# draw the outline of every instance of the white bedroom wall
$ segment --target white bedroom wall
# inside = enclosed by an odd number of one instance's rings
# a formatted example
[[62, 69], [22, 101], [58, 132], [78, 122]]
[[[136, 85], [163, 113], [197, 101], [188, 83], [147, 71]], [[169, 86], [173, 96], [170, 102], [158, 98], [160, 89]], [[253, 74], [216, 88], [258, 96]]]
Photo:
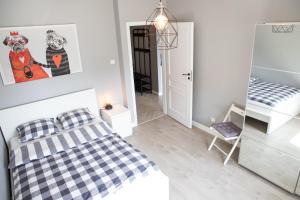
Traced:
[[[7, 86], [3, 86], [1, 79], [0, 82], [0, 109], [43, 99], [63, 94], [90, 88], [95, 88], [99, 96], [108, 96], [112, 102], [121, 103], [123, 102], [120, 73], [118, 60], [117, 42], [114, 17], [113, 2], [110, 0], [89, 0], [85, 1], [77, 0], [46, 0], [42, 1], [28, 0], [24, 1], [12, 0], [0, 0], [0, 27], [57, 24], [75, 23], [77, 26], [82, 64], [83, 72], [59, 77]], [[110, 64], [111, 58], [118, 62], [114, 65]]]
[[194, 84], [194, 104], [193, 119], [196, 121], [206, 125], [210, 125], [210, 117], [223, 118], [226, 111], [231, 103], [236, 103], [242, 106], [245, 106], [248, 81], [254, 37], [254, 26], [258, 23], [271, 22], [300, 21], [300, 0], [250, 0], [229, 0], [225, 1], [213, 0], [167, 0], [168, 9], [177, 17], [179, 21], [195, 21], [195, 27]]

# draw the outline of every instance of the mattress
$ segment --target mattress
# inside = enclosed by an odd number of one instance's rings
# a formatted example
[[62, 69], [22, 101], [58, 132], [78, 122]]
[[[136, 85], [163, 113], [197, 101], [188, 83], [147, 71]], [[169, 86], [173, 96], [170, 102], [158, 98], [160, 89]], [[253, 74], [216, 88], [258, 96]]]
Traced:
[[143, 177], [147, 176], [151, 173], [159, 170], [155, 163], [148, 160], [146, 156], [134, 148], [124, 140], [105, 127], [105, 123], [99, 123], [93, 124], [74, 130], [55, 135], [19, 146], [11, 150], [10, 155], [10, 168], [12, 176], [13, 194], [15, 199], [96, 199], [101, 199], [118, 190], [123, 186]]
[[294, 97], [299, 96], [300, 92], [300, 90], [294, 87], [287, 86], [275, 83], [268, 82], [258, 80], [252, 81], [249, 86], [248, 95], [248, 103], [249, 103], [270, 108], [274, 108], [276, 107], [280, 104], [294, 98]]

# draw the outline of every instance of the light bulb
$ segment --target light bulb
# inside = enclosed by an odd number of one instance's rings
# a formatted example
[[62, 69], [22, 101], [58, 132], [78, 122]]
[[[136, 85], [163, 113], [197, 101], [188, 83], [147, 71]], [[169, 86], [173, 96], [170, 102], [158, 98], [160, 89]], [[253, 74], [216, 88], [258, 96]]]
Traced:
[[162, 13], [160, 14], [156, 17], [154, 21], [154, 25], [156, 28], [156, 29], [160, 31], [164, 29], [166, 26], [168, 22], [168, 18], [164, 15]]

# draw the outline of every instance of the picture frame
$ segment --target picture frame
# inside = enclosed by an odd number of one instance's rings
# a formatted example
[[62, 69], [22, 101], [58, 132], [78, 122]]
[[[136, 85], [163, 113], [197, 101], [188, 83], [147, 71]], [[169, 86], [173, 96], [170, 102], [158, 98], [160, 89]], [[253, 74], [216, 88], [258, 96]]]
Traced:
[[62, 25], [27, 26], [23, 27], [12, 27], [0, 28], [0, 72], [4, 86], [7, 85], [26, 82], [59, 76], [67, 75], [75, 73], [82, 72], [82, 67], [78, 37], [76, 24], [66, 24]]

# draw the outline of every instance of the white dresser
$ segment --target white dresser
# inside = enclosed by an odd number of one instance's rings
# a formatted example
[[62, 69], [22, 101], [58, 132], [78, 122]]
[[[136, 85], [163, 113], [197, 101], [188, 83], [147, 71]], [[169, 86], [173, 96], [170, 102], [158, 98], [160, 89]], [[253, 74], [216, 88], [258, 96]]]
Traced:
[[300, 174], [299, 176], [298, 183], [295, 193], [299, 195], [300, 197]]
[[125, 138], [131, 135], [132, 135], [132, 131], [131, 116], [130, 111], [122, 105], [117, 104], [112, 106], [114, 107], [110, 110], [101, 110], [101, 115], [104, 121], [106, 121], [112, 128], [115, 132], [123, 138]]
[[241, 144], [239, 158], [239, 164], [247, 168], [270, 181], [279, 186], [292, 193], [300, 194], [300, 183], [298, 183], [300, 168], [300, 142], [297, 147], [297, 145], [290, 143], [296, 137], [298, 133], [292, 132], [283, 132], [271, 134], [271, 135], [259, 133], [248, 124], [245, 124]]

